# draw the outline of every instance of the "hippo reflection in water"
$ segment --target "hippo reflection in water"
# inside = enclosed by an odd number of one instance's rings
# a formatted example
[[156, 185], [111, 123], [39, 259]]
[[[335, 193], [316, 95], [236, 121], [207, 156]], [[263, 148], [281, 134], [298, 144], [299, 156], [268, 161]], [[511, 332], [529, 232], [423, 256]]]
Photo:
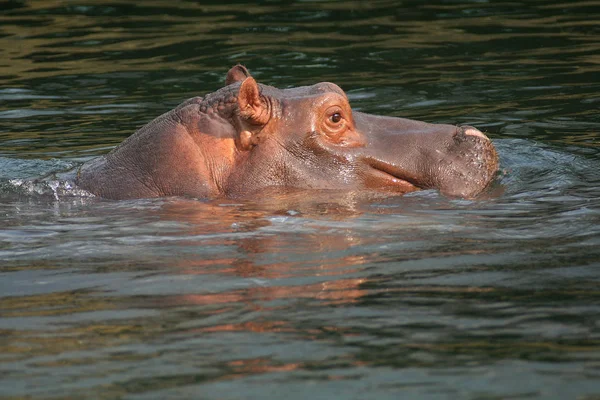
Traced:
[[204, 97], [192, 98], [147, 124], [106, 155], [85, 163], [77, 173], [76, 184], [98, 196], [113, 199], [124, 199], [169, 196], [186, 196], [199, 198], [236, 197], [272, 187], [311, 189], [371, 190], [398, 193], [405, 193], [421, 189], [434, 188], [449, 196], [472, 198], [484, 190], [493, 179], [498, 168], [497, 154], [489, 139], [474, 127], [433, 124], [401, 118], [384, 117], [353, 111], [343, 90], [333, 83], [319, 83], [315, 85], [282, 90], [255, 82], [245, 67], [237, 65], [228, 72], [225, 87]]

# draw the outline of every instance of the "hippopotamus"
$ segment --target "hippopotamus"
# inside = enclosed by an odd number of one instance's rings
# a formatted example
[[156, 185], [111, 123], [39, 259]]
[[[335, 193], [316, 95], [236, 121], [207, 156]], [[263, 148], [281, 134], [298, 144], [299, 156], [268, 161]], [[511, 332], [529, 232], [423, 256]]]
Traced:
[[236, 65], [227, 72], [224, 87], [203, 97], [191, 98], [142, 127], [107, 154], [84, 163], [76, 173], [75, 184], [100, 197], [112, 199], [127, 199], [169, 196], [181, 196], [205, 199], [221, 197], [241, 197], [274, 188], [289, 189], [363, 190], [401, 194], [422, 189], [436, 189], [448, 197], [475, 198], [491, 183], [498, 169], [498, 158], [494, 146], [485, 135], [474, 127], [434, 124], [408, 119], [373, 115], [353, 110], [344, 91], [334, 83], [322, 82], [309, 86], [281, 89], [258, 83], [244, 66]]

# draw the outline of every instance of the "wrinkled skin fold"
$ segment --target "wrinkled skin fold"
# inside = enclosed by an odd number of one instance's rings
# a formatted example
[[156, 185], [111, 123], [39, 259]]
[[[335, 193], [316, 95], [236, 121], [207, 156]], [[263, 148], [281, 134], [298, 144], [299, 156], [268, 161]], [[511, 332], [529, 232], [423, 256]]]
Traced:
[[273, 187], [308, 189], [370, 190], [397, 193], [433, 188], [448, 196], [468, 198], [476, 197], [491, 183], [498, 169], [497, 154], [490, 140], [474, 127], [427, 123], [407, 119], [378, 116], [353, 111], [343, 90], [333, 83], [320, 83], [315, 85], [282, 90], [257, 83], [245, 67], [237, 65], [228, 72], [225, 87], [203, 97], [192, 98], [147, 124], [106, 155], [87, 162], [77, 172], [76, 185], [99, 196], [114, 199], [124, 199], [167, 196], [182, 196], [205, 198], [241, 196]]

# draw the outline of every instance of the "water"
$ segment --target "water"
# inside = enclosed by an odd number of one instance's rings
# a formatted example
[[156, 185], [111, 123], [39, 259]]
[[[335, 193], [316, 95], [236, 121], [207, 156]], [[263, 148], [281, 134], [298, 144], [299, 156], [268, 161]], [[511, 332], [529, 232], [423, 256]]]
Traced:
[[[591, 399], [600, 397], [600, 81], [600, 2], [367, 1], [233, 3], [169, 1], [135, 3], [98, 1], [5, 1], [0, 4], [0, 395], [5, 398], [112, 398], [135, 399], [194, 398], [234, 399], [275, 398], [548, 399]], [[490, 135], [499, 151], [503, 171], [496, 186], [478, 201], [448, 199], [430, 190], [391, 198], [351, 192], [272, 193], [260, 199], [200, 201], [174, 198], [115, 202], [90, 197], [51, 177], [53, 172], [66, 170], [108, 151], [143, 124], [187, 98], [219, 88], [230, 65], [243, 62], [261, 82], [284, 88], [330, 80], [346, 89], [355, 108], [372, 113], [421, 119], [430, 122], [472, 124]], [[42, 184], [31, 179], [49, 176]]]

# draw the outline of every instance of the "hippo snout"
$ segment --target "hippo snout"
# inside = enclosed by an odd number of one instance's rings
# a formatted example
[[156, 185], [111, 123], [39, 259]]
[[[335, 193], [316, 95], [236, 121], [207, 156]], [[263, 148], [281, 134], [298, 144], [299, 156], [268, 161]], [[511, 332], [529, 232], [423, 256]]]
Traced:
[[449, 147], [445, 157], [440, 162], [440, 170], [437, 176], [437, 186], [443, 194], [454, 197], [473, 198], [487, 188], [494, 178], [498, 169], [498, 155], [490, 139], [479, 130], [471, 126], [459, 126], [454, 137], [454, 141]]

